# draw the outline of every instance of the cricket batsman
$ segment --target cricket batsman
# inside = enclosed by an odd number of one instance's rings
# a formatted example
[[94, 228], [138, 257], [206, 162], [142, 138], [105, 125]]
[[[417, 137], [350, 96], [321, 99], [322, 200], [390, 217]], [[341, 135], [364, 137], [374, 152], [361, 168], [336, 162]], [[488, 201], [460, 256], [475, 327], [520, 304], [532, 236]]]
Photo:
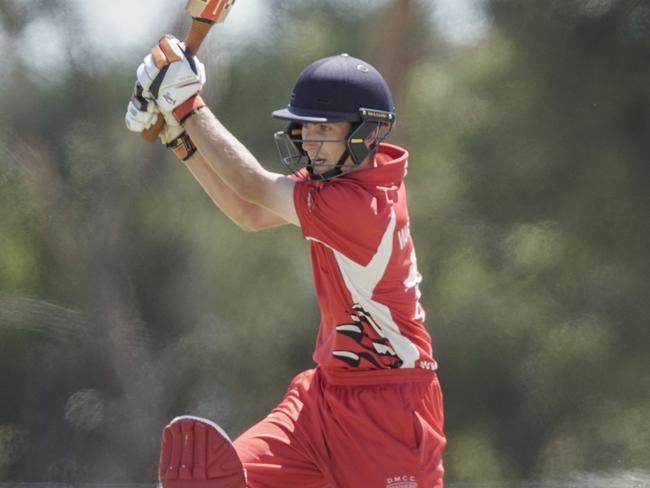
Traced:
[[384, 141], [396, 119], [391, 93], [382, 75], [367, 62], [344, 53], [316, 60], [302, 71], [294, 85], [287, 106], [272, 113], [287, 126], [274, 135], [283, 162], [290, 170], [289, 176], [267, 171], [237, 138], [226, 129], [201, 98], [201, 89], [206, 81], [202, 63], [176, 37], [164, 36], [137, 69], [137, 83], [125, 116], [127, 128], [137, 133], [149, 129], [159, 115], [166, 121], [158, 137], [183, 163], [221, 211], [246, 231], [258, 231], [282, 225], [294, 225], [310, 244], [312, 268], [321, 319], [313, 356], [316, 367], [300, 373], [291, 381], [284, 399], [270, 414], [231, 443], [226, 434], [210, 420], [186, 416], [175, 419], [164, 429], [159, 473], [161, 485], [166, 488], [325, 488], [441, 488], [443, 484], [443, 402], [429, 335], [424, 327], [425, 313], [419, 302], [420, 276], [410, 229], [404, 178], [407, 171], [408, 151]]

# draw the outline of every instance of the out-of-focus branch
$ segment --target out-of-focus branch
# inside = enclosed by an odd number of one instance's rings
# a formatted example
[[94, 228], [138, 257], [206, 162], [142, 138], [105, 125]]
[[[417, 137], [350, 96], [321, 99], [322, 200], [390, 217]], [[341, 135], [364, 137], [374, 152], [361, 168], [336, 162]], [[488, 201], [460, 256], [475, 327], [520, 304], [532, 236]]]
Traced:
[[368, 25], [362, 43], [367, 59], [372, 60], [374, 64], [384, 76], [390, 86], [397, 106], [403, 95], [405, 84], [408, 74], [412, 67], [425, 52], [419, 45], [416, 32], [417, 25], [426, 14], [425, 9], [419, 1], [409, 0], [394, 0], [378, 13], [376, 20]]

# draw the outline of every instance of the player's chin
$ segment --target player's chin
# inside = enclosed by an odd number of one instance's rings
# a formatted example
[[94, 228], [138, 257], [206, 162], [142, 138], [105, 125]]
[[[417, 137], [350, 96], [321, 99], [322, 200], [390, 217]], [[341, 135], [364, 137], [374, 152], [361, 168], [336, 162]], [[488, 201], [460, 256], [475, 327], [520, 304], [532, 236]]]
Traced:
[[322, 159], [310, 159], [310, 164], [316, 174], [321, 174], [325, 173], [330, 170], [334, 166], [329, 162]]

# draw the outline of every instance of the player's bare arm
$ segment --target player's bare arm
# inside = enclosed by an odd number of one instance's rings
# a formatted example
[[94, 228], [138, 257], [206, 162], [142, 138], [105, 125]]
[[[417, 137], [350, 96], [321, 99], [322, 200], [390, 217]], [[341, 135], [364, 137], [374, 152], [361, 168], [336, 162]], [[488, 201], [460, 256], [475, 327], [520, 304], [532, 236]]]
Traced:
[[299, 226], [299, 221], [294, 207], [293, 196], [294, 180], [284, 175], [267, 171], [240, 141], [236, 139], [206, 107], [202, 109], [188, 119], [184, 126], [199, 151], [222, 181], [242, 199], [270, 210], [287, 222]]
[[[163, 38], [147, 57], [138, 70], [138, 79], [125, 118], [126, 125], [131, 131], [143, 133], [155, 129], [160, 129], [158, 136], [162, 143], [172, 150], [176, 156], [187, 164], [188, 168], [216, 205], [243, 230], [254, 231], [265, 229], [289, 223], [282, 216], [241, 197], [226, 184], [206, 161], [202, 154], [196, 151], [196, 146], [172, 111], [185, 101], [201, 101], [198, 93], [205, 82], [204, 67], [198, 59], [186, 53], [184, 45], [174, 38], [170, 36]], [[166, 112], [161, 111], [150, 89], [155, 78], [165, 80], [161, 84], [169, 100]], [[156, 120], [161, 113], [165, 122], [157, 128]]]
[[267, 209], [243, 199], [228, 186], [224, 183], [212, 167], [197, 150], [186, 162], [187, 167], [194, 177], [218, 208], [228, 217], [243, 230], [248, 232], [262, 230], [287, 224], [286, 220]]
[[133, 91], [125, 119], [127, 127], [134, 132], [143, 133], [147, 130], [151, 131], [156, 125], [156, 118], [160, 116], [163, 121], [162, 126], [157, 128], [158, 136], [163, 144], [171, 149], [176, 156], [185, 162], [189, 170], [200, 185], [219, 209], [237, 225], [245, 231], [255, 231], [288, 224], [285, 220], [266, 209], [242, 199], [224, 183], [200, 154], [193, 150], [193, 145], [182, 127], [171, 117], [163, 118], [158, 111], [154, 101], [146, 99], [143, 95], [142, 85], [136, 84]]
[[298, 225], [298, 219], [293, 204], [293, 180], [286, 176], [266, 171], [252, 155], [214, 116], [206, 106], [199, 93], [205, 81], [205, 69], [197, 57], [187, 50], [184, 44], [172, 36], [164, 36], [145, 58], [137, 71], [138, 82], [142, 89], [143, 98], [154, 100], [156, 107], [165, 119], [165, 126], [179, 133], [176, 139], [169, 137], [161, 138], [166, 145], [174, 150], [182, 160], [187, 161], [197, 149], [214, 170], [221, 180], [242, 199], [270, 210], [287, 222]]

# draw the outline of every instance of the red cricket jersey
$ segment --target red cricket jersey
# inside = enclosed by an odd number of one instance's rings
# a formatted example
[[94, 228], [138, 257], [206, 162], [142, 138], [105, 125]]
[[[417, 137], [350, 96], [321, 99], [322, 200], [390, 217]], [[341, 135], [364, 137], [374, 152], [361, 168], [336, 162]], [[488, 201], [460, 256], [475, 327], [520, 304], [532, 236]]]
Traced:
[[328, 181], [298, 181], [294, 191], [294, 202], [304, 238], [311, 242], [311, 258], [316, 291], [321, 313], [320, 327], [313, 358], [324, 370], [332, 373], [399, 368], [416, 368], [435, 370], [437, 365], [432, 355], [431, 340], [424, 326], [425, 314], [419, 302], [420, 294], [418, 286], [422, 278], [417, 269], [415, 252], [410, 232], [404, 179], [407, 170], [408, 152], [398, 146], [382, 143], [375, 157], [377, 167], [358, 170]]

